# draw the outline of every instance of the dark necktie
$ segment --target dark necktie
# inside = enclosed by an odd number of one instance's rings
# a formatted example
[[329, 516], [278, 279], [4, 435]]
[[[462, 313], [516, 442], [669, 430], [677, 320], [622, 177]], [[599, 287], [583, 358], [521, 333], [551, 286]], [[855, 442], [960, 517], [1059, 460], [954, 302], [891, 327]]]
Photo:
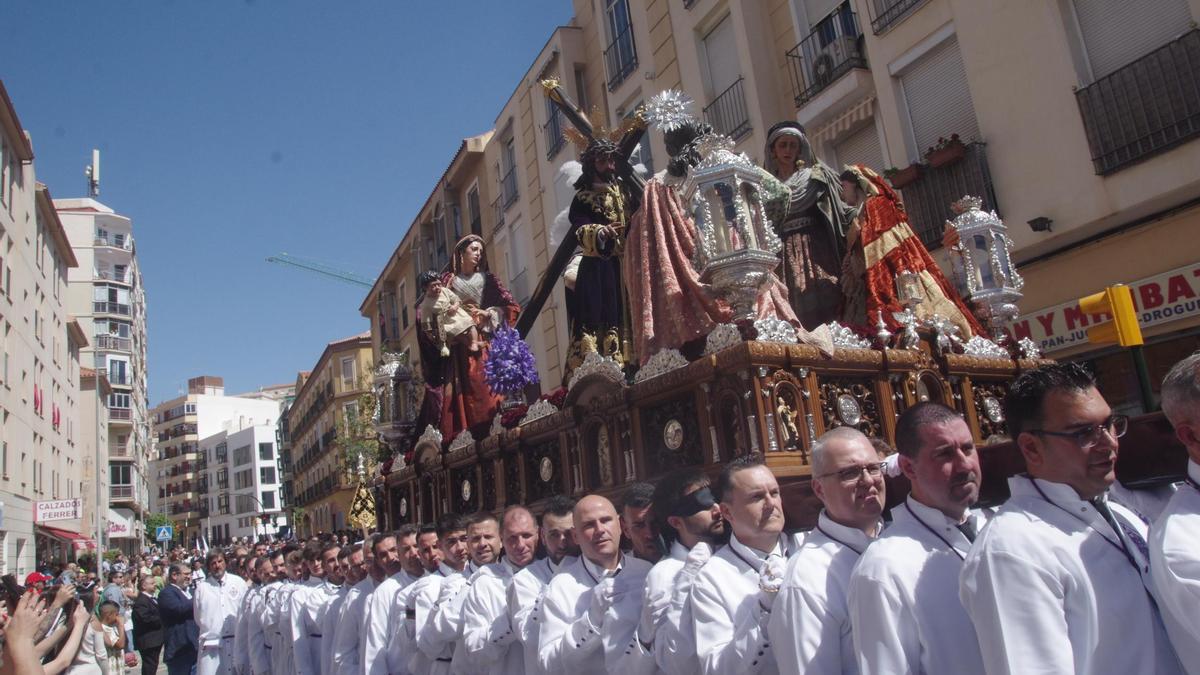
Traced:
[[955, 527], [972, 543], [976, 540], [977, 534], [977, 529], [972, 518], [968, 515], [966, 520]]
[[1149, 560], [1149, 552], [1147, 543], [1137, 531], [1115, 516], [1105, 497], [1101, 496], [1089, 501], [1102, 516], [1118, 536], [1124, 549], [1126, 539], [1133, 543], [1141, 554], [1144, 560]]

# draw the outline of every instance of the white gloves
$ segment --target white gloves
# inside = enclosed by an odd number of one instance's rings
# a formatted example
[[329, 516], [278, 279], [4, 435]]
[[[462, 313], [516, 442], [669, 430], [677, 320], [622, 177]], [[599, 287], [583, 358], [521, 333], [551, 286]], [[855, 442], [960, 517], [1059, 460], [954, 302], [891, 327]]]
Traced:
[[776, 555], [770, 555], [759, 570], [759, 602], [765, 611], [769, 611], [783, 583], [783, 578], [786, 571], [786, 561], [783, 557]]
[[700, 541], [691, 550], [686, 558], [684, 567], [676, 578], [675, 584], [671, 599], [671, 610], [678, 611], [682, 609], [688, 597], [692, 583], [700, 570], [710, 559], [713, 551], [710, 545]]
[[593, 588], [591, 602], [587, 613], [588, 621], [597, 628], [602, 627], [604, 615], [612, 604], [614, 593], [615, 578], [607, 575]]

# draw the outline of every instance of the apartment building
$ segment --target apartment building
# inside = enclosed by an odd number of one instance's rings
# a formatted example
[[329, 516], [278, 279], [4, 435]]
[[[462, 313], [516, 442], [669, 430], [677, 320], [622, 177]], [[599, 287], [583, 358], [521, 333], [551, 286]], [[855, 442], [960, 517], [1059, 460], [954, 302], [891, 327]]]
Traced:
[[277, 425], [253, 425], [237, 431], [221, 431], [200, 441], [200, 451], [206, 466], [204, 480], [208, 489], [208, 515], [204, 519], [204, 533], [210, 546], [226, 545], [237, 539], [246, 538], [253, 542], [263, 538], [274, 538], [286, 523], [281, 495], [281, 483], [278, 466]]
[[256, 392], [226, 396], [222, 377], [201, 376], [189, 379], [186, 394], [160, 403], [152, 410], [157, 457], [151, 466], [158, 492], [154, 510], [167, 515], [174, 523], [177, 541], [194, 544], [200, 536], [209, 534], [206, 523], [211, 514], [211, 498], [220, 492], [208, 479], [209, 460], [201, 450], [201, 441], [222, 432], [231, 433], [258, 426], [274, 427], [278, 421], [280, 405], [277, 397]]
[[[0, 571], [23, 577], [40, 561], [70, 557], [95, 545], [94, 536], [77, 508], [57, 509], [55, 519], [34, 519], [38, 504], [83, 499], [84, 448], [91, 432], [82, 419], [80, 352], [89, 342], [84, 332], [70, 314], [67, 299], [68, 270], [78, 264], [46, 186], [36, 182], [33, 147], [4, 88], [0, 82], [0, 347]], [[98, 513], [94, 495], [86, 502], [91, 514]]]
[[129, 523], [132, 531], [119, 533], [127, 552], [136, 551], [144, 537], [144, 518], [149, 508], [150, 417], [148, 412], [147, 327], [146, 297], [130, 218], [116, 213], [109, 207], [91, 198], [58, 199], [54, 203], [80, 264], [69, 273], [69, 306], [89, 334], [91, 342], [81, 355], [85, 364], [107, 374], [107, 380], [113, 391], [108, 396], [108, 498], [116, 515], [114, 522]]
[[[296, 382], [296, 395], [288, 411], [286, 437], [290, 443], [293, 491], [292, 525], [300, 536], [348, 528], [347, 519], [359, 478], [357, 461], [350, 461], [348, 448], [360, 439], [349, 438], [355, 425], [346, 421], [359, 419], [361, 398], [371, 392], [372, 335], [363, 333], [328, 343], [311, 371], [299, 373]], [[374, 468], [374, 458], [364, 458], [366, 471]]]

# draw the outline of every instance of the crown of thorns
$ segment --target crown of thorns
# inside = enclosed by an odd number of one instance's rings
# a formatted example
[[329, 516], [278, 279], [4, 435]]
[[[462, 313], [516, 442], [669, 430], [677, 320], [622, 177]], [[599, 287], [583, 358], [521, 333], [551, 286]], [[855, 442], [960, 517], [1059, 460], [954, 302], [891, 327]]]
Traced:
[[[640, 110], [626, 118], [614, 129], [609, 129], [601, 124], [594, 125], [591, 137], [572, 127], [568, 127], [563, 133], [564, 138], [578, 147], [587, 156], [597, 156], [616, 153], [618, 149], [618, 143], [625, 135], [634, 130], [645, 126], [645, 121]], [[598, 107], [593, 107], [589, 117], [593, 120], [602, 119], [603, 114]]]

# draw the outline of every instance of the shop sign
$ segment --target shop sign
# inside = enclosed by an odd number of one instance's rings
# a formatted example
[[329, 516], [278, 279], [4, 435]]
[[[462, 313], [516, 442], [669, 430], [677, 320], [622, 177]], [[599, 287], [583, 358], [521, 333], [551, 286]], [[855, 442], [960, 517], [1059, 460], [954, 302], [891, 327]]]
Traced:
[[34, 523], [40, 523], [77, 519], [81, 518], [81, 499], [76, 499], [62, 500], [34, 501]]
[[[1128, 284], [1131, 288], [1142, 329], [1190, 317], [1200, 317], [1200, 263], [1195, 263]], [[1087, 342], [1087, 328], [1112, 318], [1107, 315], [1091, 315], [1081, 312], [1078, 301], [1072, 301], [1020, 316], [1012, 326], [1013, 333], [1017, 339], [1028, 337], [1040, 346], [1043, 353], [1047, 355]], [[1099, 286], [1092, 291], [1103, 290]]]

